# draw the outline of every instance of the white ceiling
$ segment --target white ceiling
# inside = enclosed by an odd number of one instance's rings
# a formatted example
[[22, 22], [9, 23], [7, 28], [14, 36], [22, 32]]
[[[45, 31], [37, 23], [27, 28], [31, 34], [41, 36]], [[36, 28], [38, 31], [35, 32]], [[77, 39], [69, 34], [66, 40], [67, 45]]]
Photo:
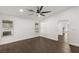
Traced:
[[[23, 12], [23, 13], [22, 12], [19, 12], [19, 9], [33, 9], [33, 10], [36, 10], [36, 6], [0, 6], [0, 12], [1, 14], [5, 14], [5, 15], [12, 15], [13, 16], [23, 17], [23, 18], [31, 18], [31, 19], [37, 19], [38, 17], [34, 14], [34, 15], [28, 15], [28, 14], [31, 14], [31, 13], [26, 10], [26, 12]], [[46, 14], [46, 16], [43, 17], [43, 16], [39, 18], [46, 18], [46, 17], [53, 16], [55, 14], [70, 8], [70, 6], [44, 6], [44, 7], [42, 11], [53, 11], [51, 13]], [[32, 14], [33, 14], [33, 13]]]

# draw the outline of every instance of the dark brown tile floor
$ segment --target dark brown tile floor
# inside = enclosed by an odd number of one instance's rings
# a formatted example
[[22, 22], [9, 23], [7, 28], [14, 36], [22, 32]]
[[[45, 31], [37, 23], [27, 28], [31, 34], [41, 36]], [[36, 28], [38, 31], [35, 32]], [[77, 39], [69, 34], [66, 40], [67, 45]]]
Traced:
[[[29, 39], [31, 40], [28, 39], [24, 40], [11, 43], [3, 45], [0, 46], [0, 52], [3, 53], [3, 52], [6, 53], [58, 53], [62, 52], [62, 49], [58, 49], [62, 47], [58, 44], [61, 44], [57, 41], [56, 41], [42, 37], [36, 37], [34, 38]], [[78, 50], [79, 48], [75, 48], [75, 46], [72, 46], [70, 45], [72, 52], [79, 52], [79, 51], [74, 51], [75, 49]]]

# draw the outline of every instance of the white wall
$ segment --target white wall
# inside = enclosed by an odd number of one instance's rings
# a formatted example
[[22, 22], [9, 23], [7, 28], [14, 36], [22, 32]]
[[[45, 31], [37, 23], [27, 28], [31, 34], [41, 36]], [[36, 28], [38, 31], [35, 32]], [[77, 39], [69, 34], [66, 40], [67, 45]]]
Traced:
[[62, 20], [69, 20], [69, 39], [68, 39], [70, 44], [74, 45], [79, 46], [79, 7], [74, 7], [68, 10], [65, 10], [64, 12], [57, 14], [45, 20], [41, 23], [41, 27], [42, 25], [41, 30], [42, 34], [40, 35], [44, 35], [42, 36], [46, 37], [57, 40], [56, 38], [58, 37], [55, 35], [59, 35], [57, 33], [57, 23], [58, 25], [57, 21]]
[[41, 34], [40, 35], [44, 37], [46, 37], [52, 39], [57, 40], [57, 33], [56, 35], [57, 31], [57, 28], [56, 30], [57, 26], [57, 20], [50, 18], [48, 19], [47, 19], [41, 22]]
[[[34, 32], [34, 30], [35, 28], [34, 28], [35, 25], [34, 24], [35, 23], [35, 20], [30, 20], [30, 19], [23, 19], [23, 18], [19, 18], [19, 17], [13, 17], [13, 16], [5, 16], [5, 15], [2, 15], [0, 16], [0, 24], [1, 24], [2, 19], [8, 19], [13, 21], [13, 27], [14, 27], [13, 35], [10, 36], [6, 36], [6, 37], [1, 37], [1, 39], [0, 39], [0, 44], [12, 43], [11, 42], [14, 42], [19, 40], [28, 39], [29, 38], [35, 37], [38, 36], [38, 34]], [[0, 26], [1, 27], [1, 25]], [[0, 30], [2, 30], [0, 29]], [[1, 32], [1, 31], [0, 32]]]

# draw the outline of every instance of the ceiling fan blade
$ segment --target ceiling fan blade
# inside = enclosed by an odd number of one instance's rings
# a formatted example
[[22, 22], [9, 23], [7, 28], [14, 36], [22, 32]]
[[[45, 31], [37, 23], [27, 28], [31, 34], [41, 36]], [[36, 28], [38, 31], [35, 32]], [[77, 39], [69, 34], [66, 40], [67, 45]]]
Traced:
[[39, 8], [38, 6], [37, 9], [37, 13], [40, 13]]
[[45, 16], [45, 15], [41, 13], [40, 15]]
[[35, 11], [31, 9], [26, 9], [31, 12], [35, 12]]
[[50, 13], [52, 11], [46, 11], [44, 12], [40, 12], [43, 13]]
[[40, 7], [40, 13], [43, 8], [43, 6]]

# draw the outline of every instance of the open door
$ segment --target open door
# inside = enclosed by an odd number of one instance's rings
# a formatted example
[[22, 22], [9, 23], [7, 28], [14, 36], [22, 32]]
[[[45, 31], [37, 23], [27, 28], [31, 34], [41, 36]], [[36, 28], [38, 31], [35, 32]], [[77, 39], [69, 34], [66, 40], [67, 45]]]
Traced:
[[58, 27], [59, 31], [58, 38], [59, 43], [58, 41], [59, 47], [59, 52], [67, 53], [71, 52], [69, 44], [68, 36], [69, 32], [68, 33], [69, 25], [69, 21], [67, 20], [60, 20], [58, 24], [59, 28]]

